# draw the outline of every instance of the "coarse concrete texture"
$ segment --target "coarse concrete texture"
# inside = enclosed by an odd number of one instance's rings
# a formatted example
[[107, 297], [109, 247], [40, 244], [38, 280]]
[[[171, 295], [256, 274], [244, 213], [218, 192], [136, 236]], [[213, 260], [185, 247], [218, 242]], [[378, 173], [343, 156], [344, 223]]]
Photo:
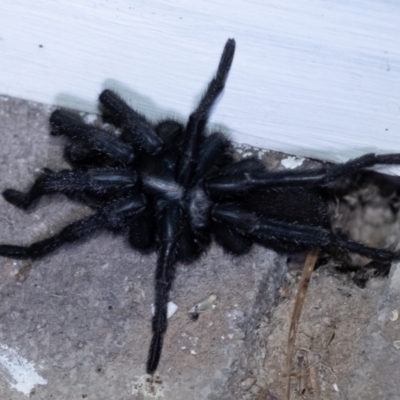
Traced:
[[346, 392], [347, 399], [361, 399], [365, 400], [386, 399], [400, 399], [400, 324], [398, 319], [400, 308], [400, 263], [395, 263], [392, 267], [390, 276], [380, 297], [374, 314], [365, 328], [362, 337], [362, 344], [358, 353], [358, 358], [354, 369], [351, 375]]
[[[31, 399], [175, 399], [226, 399], [239, 398], [240, 387], [254, 346], [255, 332], [261, 317], [271, 309], [286, 271], [286, 258], [266, 249], [255, 247], [248, 256], [236, 258], [226, 254], [216, 246], [212, 246], [208, 253], [193, 265], [179, 267], [171, 299], [179, 308], [170, 319], [160, 366], [154, 379], [145, 374], [145, 365], [151, 334], [151, 305], [153, 298], [155, 255], [141, 255], [132, 250], [123, 238], [104, 231], [81, 243], [67, 246], [36, 262], [0, 258], [0, 398], [10, 400]], [[0, 191], [10, 187], [26, 190], [44, 167], [59, 169], [67, 166], [62, 160], [62, 138], [49, 136], [48, 119], [51, 111], [49, 107], [7, 97], [0, 97]], [[90, 213], [88, 208], [74, 203], [59, 195], [43, 197], [37, 206], [28, 212], [17, 209], [0, 197], [0, 243], [28, 244], [51, 235], [70, 222]], [[187, 311], [200, 300], [211, 293], [218, 295], [213, 307], [201, 314], [197, 323], [191, 320]]]
[[[170, 319], [160, 366], [154, 379], [145, 374], [145, 365], [151, 333], [151, 305], [153, 298], [155, 255], [139, 255], [121, 237], [104, 232], [81, 243], [67, 246], [35, 263], [0, 258], [0, 399], [135, 399], [280, 400], [284, 391], [286, 342], [296, 289], [295, 283], [285, 287], [286, 257], [256, 246], [248, 256], [236, 258], [225, 254], [215, 245], [197, 262], [189, 266], [179, 266], [171, 300], [178, 305], [178, 310]], [[355, 286], [348, 275], [339, 275], [333, 265], [314, 272], [296, 338], [296, 355], [293, 360], [292, 399], [339, 400], [400, 399], [399, 373], [400, 369], [400, 266], [394, 262], [389, 278], [371, 279], [364, 290]], [[58, 169], [68, 167], [62, 160], [62, 138], [50, 136], [48, 126], [50, 107], [7, 97], [0, 97], [0, 190], [10, 187], [26, 190], [44, 167]], [[27, 213], [17, 209], [0, 197], [0, 243], [28, 244], [53, 234], [66, 224], [92, 212], [87, 208], [56, 195], [42, 198], [37, 206]], [[346, 196], [348, 204], [335, 205], [335, 224], [354, 239], [377, 247], [396, 248], [400, 234], [400, 217], [388, 207], [388, 200], [378, 199], [372, 187], [363, 194], [371, 206], [354, 206], [354, 195]], [[256, 155], [274, 169], [313, 166], [313, 161], [252, 148], [242, 145], [236, 149], [242, 157]], [[213, 306], [194, 323], [186, 312], [200, 300], [214, 292], [218, 297]], [[278, 296], [282, 300], [278, 307], [273, 308]]]

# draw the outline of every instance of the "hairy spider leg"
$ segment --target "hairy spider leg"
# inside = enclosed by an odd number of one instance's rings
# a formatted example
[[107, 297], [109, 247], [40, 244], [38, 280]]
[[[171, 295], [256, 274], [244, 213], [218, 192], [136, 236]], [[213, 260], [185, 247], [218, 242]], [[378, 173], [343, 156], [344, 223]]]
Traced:
[[103, 107], [103, 119], [112, 122], [115, 126], [122, 127], [124, 131], [124, 139], [138, 145], [141, 148], [147, 153], [153, 155], [160, 153], [163, 148], [163, 141], [156, 133], [151, 123], [141, 114], [132, 109], [122, 98], [112, 91], [107, 89], [100, 94], [99, 99]]
[[199, 119], [206, 119], [207, 121], [209, 115], [216, 100], [224, 89], [226, 81], [228, 77], [232, 64], [234, 56], [236, 43], [234, 39], [228, 39], [224, 47], [216, 73], [213, 79], [209, 83], [207, 89], [200, 102], [198, 106], [192, 115], [194, 115]]
[[[177, 260], [186, 261], [193, 259], [197, 255], [201, 253], [202, 246], [208, 243], [207, 238], [202, 238], [196, 231], [197, 243], [203, 240], [203, 245], [199, 244], [197, 250], [186, 212], [176, 203], [171, 203], [164, 208], [159, 225], [159, 229], [162, 233], [159, 240], [160, 244], [155, 283], [155, 313], [152, 326], [153, 334], [148, 356], [147, 367], [147, 372], [153, 374], [157, 368], [161, 355], [164, 337], [167, 327], [167, 307], [169, 292], [171, 288], [174, 276], [174, 265]], [[199, 177], [213, 166], [216, 160], [228, 153], [229, 143], [223, 135], [219, 133], [213, 133], [204, 140], [195, 175]], [[189, 188], [189, 182], [185, 188]], [[202, 132], [203, 126], [199, 132]]]
[[378, 155], [371, 153], [354, 159], [349, 161], [345, 163], [336, 165], [328, 169], [326, 175], [324, 179], [323, 184], [327, 184], [347, 175], [354, 173], [361, 170], [365, 168], [371, 167], [378, 164], [389, 165], [400, 165], [400, 154], [390, 154]]
[[252, 246], [254, 241], [247, 234], [247, 236], [241, 233], [237, 230], [227, 225], [216, 219], [217, 220], [212, 221], [212, 229], [214, 233], [216, 242], [226, 250], [231, 253], [235, 255], [243, 255], [249, 252]]
[[152, 324], [153, 335], [148, 355], [147, 366], [147, 373], [152, 374], [156, 371], [161, 355], [164, 336], [167, 329], [167, 308], [170, 292], [175, 274], [176, 246], [180, 232], [180, 224], [182, 216], [182, 210], [178, 204], [171, 202], [163, 209], [159, 224], [159, 229], [161, 230], [160, 245], [155, 278], [155, 293], [154, 314]]
[[8, 257], [16, 259], [35, 259], [40, 258], [52, 252], [64, 244], [76, 241], [88, 236], [101, 229], [108, 228], [121, 228], [123, 219], [140, 212], [145, 208], [145, 199], [143, 195], [137, 194], [124, 199], [116, 201], [105, 207], [98, 213], [74, 222], [64, 228], [57, 234], [49, 238], [34, 243], [29, 246], [0, 245], [0, 256]]
[[234, 39], [229, 39], [226, 43], [222, 54], [216, 74], [208, 85], [207, 89], [195, 111], [190, 116], [185, 131], [185, 142], [183, 152], [183, 156], [180, 161], [180, 172], [178, 178], [179, 183], [186, 187], [192, 179], [194, 171], [198, 161], [198, 151], [201, 138], [211, 110], [215, 102], [223, 90], [232, 64], [235, 50], [235, 43]]
[[270, 247], [289, 252], [300, 251], [317, 246], [324, 248], [332, 245], [364, 256], [376, 261], [386, 262], [391, 261], [400, 257], [399, 252], [392, 252], [388, 250], [373, 248], [346, 238], [344, 235], [338, 235], [329, 230], [324, 228], [284, 222], [270, 219], [260, 218], [256, 214], [242, 210], [233, 204], [226, 203], [215, 205], [212, 211], [213, 218], [221, 222], [226, 224], [244, 234], [249, 235], [258, 239], [262, 242], [266, 241]]
[[63, 170], [55, 172], [46, 168], [46, 172], [37, 178], [31, 188], [27, 193], [12, 189], [6, 189], [3, 193], [4, 198], [9, 202], [17, 207], [24, 209], [28, 208], [41, 197], [48, 194], [61, 193], [71, 195], [84, 192], [96, 195], [115, 192], [124, 193], [124, 190], [131, 189], [137, 184], [137, 172], [128, 170], [102, 169], [95, 169], [88, 171], [81, 171]]
[[370, 153], [344, 163], [308, 171], [294, 171], [268, 172], [245, 172], [238, 174], [225, 174], [221, 172], [220, 176], [212, 177], [206, 180], [206, 188], [211, 194], [216, 196], [233, 195], [238, 192], [250, 191], [252, 190], [272, 188], [294, 186], [322, 186], [327, 185], [343, 177], [369, 167], [379, 164], [393, 165], [400, 164], [400, 154], [394, 154], [378, 155]]
[[55, 110], [50, 117], [50, 124], [52, 129], [51, 133], [54, 135], [65, 135], [73, 142], [68, 148], [69, 156], [74, 161], [80, 162], [81, 161], [85, 162], [87, 157], [92, 158], [98, 153], [104, 155], [117, 162], [123, 165], [130, 164], [134, 159], [134, 152], [132, 146], [121, 141], [116, 135], [109, 131], [86, 124], [78, 114], [67, 110]]
[[222, 132], [212, 132], [205, 140], [201, 147], [199, 154], [198, 162], [196, 166], [192, 180], [191, 186], [195, 185], [209, 173], [215, 165], [221, 164], [225, 164], [232, 161], [232, 156], [233, 150], [230, 142]]
[[320, 185], [326, 176], [326, 169], [318, 169], [310, 171], [281, 171], [277, 172], [253, 171], [234, 173], [225, 173], [222, 171], [217, 175], [206, 179], [205, 186], [208, 193], [213, 196], [232, 196], [236, 194], [254, 190], [272, 189], [280, 187], [293, 187], [300, 186], [300, 187]]

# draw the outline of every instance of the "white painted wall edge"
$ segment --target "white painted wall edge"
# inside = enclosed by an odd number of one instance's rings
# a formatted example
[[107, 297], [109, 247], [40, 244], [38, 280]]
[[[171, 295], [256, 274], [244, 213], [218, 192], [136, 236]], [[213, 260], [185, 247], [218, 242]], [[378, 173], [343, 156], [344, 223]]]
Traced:
[[137, 109], [155, 119], [169, 114], [184, 120], [195, 105], [216, 68], [224, 43], [229, 36], [237, 40], [237, 52], [225, 92], [211, 120], [231, 135], [234, 141], [293, 154], [336, 161], [341, 161], [369, 152], [400, 152], [400, 5], [398, 1], [355, 0], [348, 2], [337, 0], [305, 0], [301, 1], [263, 0], [166, 1], [154, 0], [150, 2], [126, 0], [103, 1], [83, 0], [58, 1], [42, 0], [15, 0], [0, 2], [0, 93], [50, 104], [62, 105], [94, 112], [98, 95], [105, 86], [115, 88]]

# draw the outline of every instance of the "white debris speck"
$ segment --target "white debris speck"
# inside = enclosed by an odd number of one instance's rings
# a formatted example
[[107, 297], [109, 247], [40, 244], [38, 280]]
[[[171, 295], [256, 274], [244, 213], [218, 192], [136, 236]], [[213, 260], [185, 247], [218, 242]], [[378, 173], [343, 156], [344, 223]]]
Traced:
[[243, 312], [239, 309], [236, 308], [231, 311], [232, 312], [227, 312], [226, 315], [228, 319], [229, 327], [231, 329], [233, 329], [237, 323], [236, 321], [240, 321], [242, 320], [244, 316]]
[[251, 388], [256, 382], [256, 378], [254, 377], [248, 377], [248, 378], [243, 381], [242, 381], [241, 385], [247, 390]]
[[192, 313], [197, 313], [205, 311], [210, 307], [215, 300], [216, 300], [217, 296], [216, 294], [210, 294], [201, 300], [187, 312]]
[[[168, 302], [167, 317], [168, 319], [177, 311], [178, 307], [175, 303], [172, 302]], [[155, 308], [153, 303], [151, 306], [151, 311], [153, 316], [154, 316]]]
[[3, 368], [0, 369], [1, 372], [5, 377], [11, 388], [16, 389], [28, 396], [35, 385], [47, 385], [47, 380], [43, 378], [36, 372], [34, 364], [20, 355], [17, 348], [12, 348], [4, 344], [0, 344], [0, 364]]
[[390, 321], [391, 320], [393, 322], [397, 320], [399, 315], [399, 314], [397, 310], [393, 310], [391, 313]]
[[396, 350], [400, 350], [400, 340], [397, 340], [393, 341], [393, 346]]
[[281, 164], [287, 169], [293, 169], [298, 167], [302, 165], [305, 159], [300, 157], [290, 156], [289, 156], [286, 158], [281, 160]]
[[95, 114], [87, 114], [84, 118], [85, 122], [89, 124], [91, 124], [97, 119], [97, 115]]
[[190, 350], [190, 354], [195, 355], [197, 354], [195, 350], [191, 349], [193, 350]]
[[231, 313], [228, 313], [228, 317], [234, 320], [236, 320], [236, 318], [237, 318], [235, 314]]
[[182, 346], [181, 349], [181, 350], [185, 350], [186, 348], [186, 346]]
[[223, 336], [220, 337], [222, 338], [220, 339], [225, 340], [225, 337]]
[[339, 389], [336, 383], [333, 384], [333, 389], [337, 392], [339, 392]]
[[234, 335], [233, 334], [229, 334], [227, 335], [229, 339], [233, 339]]
[[198, 337], [190, 337], [189, 339], [192, 345], [195, 346], [196, 346], [199, 339]]

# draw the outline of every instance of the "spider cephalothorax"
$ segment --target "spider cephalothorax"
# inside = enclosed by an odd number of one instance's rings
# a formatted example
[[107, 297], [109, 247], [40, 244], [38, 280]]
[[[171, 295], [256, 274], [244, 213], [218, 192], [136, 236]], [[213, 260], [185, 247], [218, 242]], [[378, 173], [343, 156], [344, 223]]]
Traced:
[[44, 256], [65, 243], [81, 239], [100, 229], [107, 229], [124, 234], [133, 248], [143, 252], [157, 251], [158, 259], [155, 274], [155, 309], [152, 326], [153, 333], [147, 364], [147, 373], [154, 373], [158, 365], [167, 326], [167, 305], [177, 263], [190, 263], [200, 256], [214, 240], [226, 250], [236, 255], [246, 254], [254, 243], [285, 252], [303, 251], [313, 247], [329, 248], [334, 247], [361, 254], [376, 261], [389, 262], [399, 255], [388, 250], [375, 249], [353, 241], [332, 231], [324, 193], [337, 179], [378, 163], [383, 164], [400, 164], [400, 155], [379, 155], [369, 154], [345, 163], [312, 170], [277, 172], [268, 172], [260, 161], [254, 158], [234, 162], [230, 141], [220, 132], [207, 133], [206, 126], [210, 111], [224, 87], [234, 57], [235, 41], [230, 38], [226, 44], [216, 73], [200, 102], [185, 124], [168, 119], [153, 123], [131, 108], [116, 94], [108, 89], [99, 95], [103, 120], [119, 128], [120, 134], [86, 124], [78, 114], [63, 110], [55, 110], [50, 119], [52, 134], [67, 136], [65, 156], [73, 169], [54, 171], [46, 169], [26, 194], [10, 188], [3, 193], [6, 200], [18, 207], [26, 209], [34, 204], [41, 196], [54, 193], [62, 193], [93, 208], [95, 213], [71, 224], [54, 236], [27, 246], [0, 245], [0, 255], [13, 258], [34, 259]]

